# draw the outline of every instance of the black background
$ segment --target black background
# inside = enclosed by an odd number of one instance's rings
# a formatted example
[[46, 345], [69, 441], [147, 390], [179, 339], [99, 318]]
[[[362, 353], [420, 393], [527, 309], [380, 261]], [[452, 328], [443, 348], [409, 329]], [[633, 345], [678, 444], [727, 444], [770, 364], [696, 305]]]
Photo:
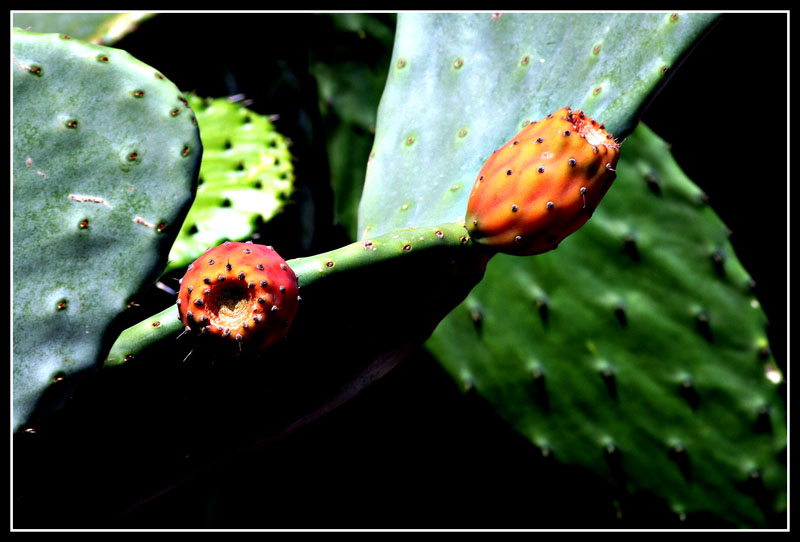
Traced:
[[[478, 396], [464, 395], [435, 361], [420, 350], [351, 402], [279, 442], [218, 463], [112, 516], [97, 518], [87, 511], [84, 520], [108, 527], [155, 528], [637, 528], [729, 527], [714, 518], [688, 516], [682, 523], [655, 495], [626, 496], [592, 473], [551, 463], [505, 424]], [[787, 35], [785, 14], [727, 14], [697, 46], [645, 112], [642, 120], [672, 145], [673, 154], [685, 173], [709, 195], [711, 205], [731, 230], [736, 255], [756, 281], [756, 294], [771, 322], [768, 332], [775, 360], [786, 370], [787, 264]], [[291, 35], [279, 28], [266, 28], [260, 36], [242, 35], [236, 39], [241, 56], [224, 60], [228, 71], [219, 72], [219, 58], [198, 56], [187, 55], [184, 60], [192, 66], [182, 72], [163, 65], [163, 51], [149, 51], [134, 35], [117, 45], [164, 72], [182, 89], [194, 88], [200, 95], [225, 95], [238, 91], [259, 98], [252, 108], [274, 114], [277, 102], [284, 108], [278, 127], [294, 140], [296, 154], [319, 154], [323, 138], [315, 112], [316, 99], [308, 80], [286, 66], [303, 64], [302, 36]], [[280, 65], [260, 65], [250, 52], [272, 39], [289, 50], [297, 46], [296, 57]], [[177, 50], [183, 33], [197, 30], [180, 15], [158, 21]], [[343, 232], [322, 227], [315, 235], [311, 249], [344, 242]], [[298, 177], [324, 174], [325, 163], [298, 163]], [[325, 188], [311, 185], [307, 197], [321, 210], [325, 203]], [[206, 69], [210, 87], [199, 87], [201, 77], [182, 75]], [[209, 23], [198, 25], [215, 40]], [[213, 81], [229, 81], [224, 88], [214, 87]], [[262, 87], [274, 75], [275, 87]], [[319, 212], [319, 224], [331, 218]], [[76, 487], [76, 498], [87, 497]]]

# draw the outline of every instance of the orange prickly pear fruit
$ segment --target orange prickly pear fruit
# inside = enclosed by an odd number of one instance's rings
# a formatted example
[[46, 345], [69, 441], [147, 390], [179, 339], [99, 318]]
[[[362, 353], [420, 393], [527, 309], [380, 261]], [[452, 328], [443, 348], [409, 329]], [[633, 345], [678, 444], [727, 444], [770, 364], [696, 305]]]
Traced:
[[620, 146], [602, 125], [581, 111], [564, 107], [541, 120], [527, 125], [513, 138], [490, 156], [481, 169], [470, 194], [466, 216], [466, 226], [474, 241], [501, 252], [518, 255], [539, 254], [556, 248], [561, 241], [579, 228], [589, 219], [614, 180]]
[[182, 280], [177, 301], [179, 316], [188, 332], [198, 332], [222, 351], [245, 357], [258, 356], [273, 344], [285, 336], [296, 312], [299, 300], [297, 276], [272, 247], [245, 242], [226, 242], [208, 251], [189, 266]]

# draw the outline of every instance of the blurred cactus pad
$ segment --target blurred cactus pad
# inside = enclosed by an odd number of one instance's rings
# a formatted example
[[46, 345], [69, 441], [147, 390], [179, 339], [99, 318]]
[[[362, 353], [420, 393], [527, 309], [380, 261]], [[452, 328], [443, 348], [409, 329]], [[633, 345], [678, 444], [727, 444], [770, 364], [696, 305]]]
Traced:
[[225, 98], [204, 99], [194, 95], [187, 95], [188, 102], [196, 114], [204, 148], [195, 200], [171, 251], [167, 270], [185, 267], [208, 248], [216, 246], [226, 240], [239, 241], [251, 239], [258, 222], [267, 222], [279, 212], [292, 193], [294, 174], [291, 156], [286, 138], [276, 131], [269, 119]]

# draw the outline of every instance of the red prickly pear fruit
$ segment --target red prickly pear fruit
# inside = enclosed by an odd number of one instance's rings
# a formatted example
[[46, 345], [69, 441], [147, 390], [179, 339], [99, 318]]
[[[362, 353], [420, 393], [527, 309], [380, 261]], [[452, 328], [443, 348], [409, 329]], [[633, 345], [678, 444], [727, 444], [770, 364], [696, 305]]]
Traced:
[[518, 255], [539, 254], [556, 248], [561, 241], [579, 228], [589, 219], [614, 180], [620, 147], [602, 125], [581, 111], [565, 107], [539, 121], [527, 125], [513, 138], [490, 156], [481, 169], [470, 195], [466, 217], [466, 225], [472, 239], [499, 252]]
[[190, 265], [182, 280], [177, 300], [179, 315], [187, 331], [199, 332], [221, 350], [239, 357], [256, 357], [286, 335], [297, 310], [298, 302], [298, 282], [294, 272], [272, 247], [246, 242], [226, 242], [208, 251]]

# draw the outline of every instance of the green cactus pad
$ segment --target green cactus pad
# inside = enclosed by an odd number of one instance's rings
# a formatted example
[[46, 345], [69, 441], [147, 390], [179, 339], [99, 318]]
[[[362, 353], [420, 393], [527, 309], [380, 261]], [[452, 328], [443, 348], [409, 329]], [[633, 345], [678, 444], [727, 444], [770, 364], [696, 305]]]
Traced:
[[122, 51], [57, 35], [13, 30], [13, 355], [13, 428], [26, 422], [49, 383], [95, 366], [100, 360], [104, 334], [115, 317], [125, 310], [135, 293], [160, 275], [170, 247], [191, 204], [202, 152], [195, 116], [176, 87], [161, 74]]
[[370, 157], [359, 214], [358, 238], [410, 226], [462, 219], [474, 178], [488, 156], [529, 122], [538, 120], [564, 106], [571, 106], [604, 123], [614, 136], [624, 136], [631, 131], [646, 100], [662, 85], [681, 56], [717, 16], [705, 13], [630, 13], [499, 14], [485, 13], [401, 13], [398, 17], [396, 37], [388, 80], [380, 104], [375, 140]]
[[204, 150], [196, 197], [182, 228], [170, 252], [168, 270], [184, 267], [199, 256], [209, 247], [216, 246], [225, 240], [240, 241], [252, 238], [259, 216], [265, 223], [273, 218], [283, 207], [292, 193], [294, 180], [294, 170], [287, 140], [277, 132], [269, 119], [225, 98], [205, 99], [191, 95], [186, 97], [195, 112], [203, 140]]
[[[619, 482], [623, 495], [656, 494], [680, 517], [711, 515], [738, 526], [764, 527], [768, 516], [786, 506], [786, 465], [779, 458], [786, 450], [785, 408], [777, 387], [783, 378], [769, 354], [764, 313], [750, 290], [750, 278], [736, 258], [724, 224], [704, 201], [702, 192], [683, 174], [670, 155], [666, 144], [642, 125], [623, 144], [615, 186], [589, 222], [552, 252], [534, 257], [496, 256], [488, 265], [485, 277], [462, 304], [441, 323], [427, 345], [456, 380], [487, 398], [517, 430], [561, 463], [585, 467]], [[760, 500], [750, 491], [759, 485], [765, 490]]]

